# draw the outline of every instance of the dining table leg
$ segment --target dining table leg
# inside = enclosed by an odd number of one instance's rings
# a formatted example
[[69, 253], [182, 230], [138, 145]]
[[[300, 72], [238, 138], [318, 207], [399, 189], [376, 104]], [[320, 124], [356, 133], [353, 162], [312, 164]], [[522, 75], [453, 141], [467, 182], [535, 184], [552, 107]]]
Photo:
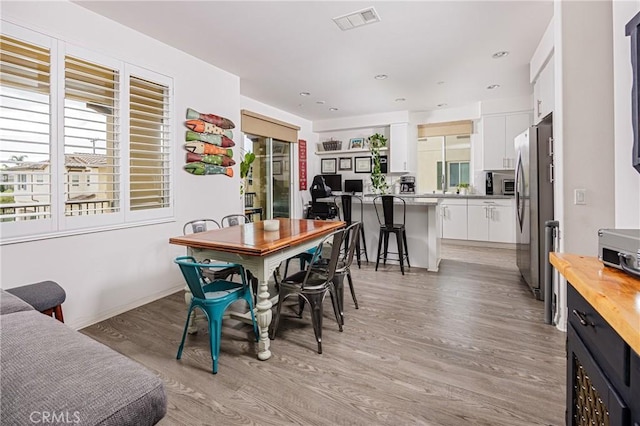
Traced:
[[256, 310], [257, 308], [256, 318], [259, 328], [258, 359], [263, 360], [267, 360], [271, 357], [269, 333], [268, 334], [270, 324], [272, 319], [272, 304], [268, 289], [268, 279], [264, 276], [260, 279], [258, 288]]

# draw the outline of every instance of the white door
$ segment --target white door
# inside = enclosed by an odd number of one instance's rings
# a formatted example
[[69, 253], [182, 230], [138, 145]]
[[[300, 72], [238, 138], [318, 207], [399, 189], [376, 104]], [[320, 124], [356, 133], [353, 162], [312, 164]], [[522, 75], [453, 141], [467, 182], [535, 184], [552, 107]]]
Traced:
[[483, 153], [483, 170], [499, 170], [507, 168], [505, 160], [505, 116], [502, 115], [498, 116], [483, 116], [482, 121]]
[[489, 222], [489, 241], [505, 243], [515, 243], [515, 223], [513, 207], [511, 205], [507, 206], [503, 205], [494, 205], [490, 207]]

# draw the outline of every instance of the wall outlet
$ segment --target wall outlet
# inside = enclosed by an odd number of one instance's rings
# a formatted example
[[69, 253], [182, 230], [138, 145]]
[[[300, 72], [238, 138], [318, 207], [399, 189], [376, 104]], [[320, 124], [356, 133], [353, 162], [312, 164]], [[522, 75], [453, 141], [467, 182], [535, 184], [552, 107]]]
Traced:
[[586, 205], [586, 189], [575, 189], [574, 192], [574, 204], [577, 205]]

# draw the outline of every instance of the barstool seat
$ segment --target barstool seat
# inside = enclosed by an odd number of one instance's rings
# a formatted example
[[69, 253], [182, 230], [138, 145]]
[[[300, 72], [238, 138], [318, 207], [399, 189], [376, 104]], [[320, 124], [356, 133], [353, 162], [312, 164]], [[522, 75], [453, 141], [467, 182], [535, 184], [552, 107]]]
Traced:
[[[406, 219], [406, 202], [401, 197], [397, 197], [390, 195], [385, 195], [374, 198], [373, 203], [380, 226], [377, 256], [376, 263], [376, 271], [378, 270], [380, 259], [382, 259], [384, 264], [389, 260], [399, 261], [401, 271], [404, 276], [404, 260], [410, 268], [406, 231], [405, 225]], [[390, 254], [397, 254], [397, 259], [389, 259], [388, 254], [389, 236], [391, 233], [395, 234], [398, 252]], [[402, 222], [396, 223], [394, 215], [394, 205], [396, 200], [398, 200], [398, 204], [402, 211]], [[384, 243], [384, 250], [381, 255], [382, 248]], [[382, 214], [378, 211], [382, 208]]]

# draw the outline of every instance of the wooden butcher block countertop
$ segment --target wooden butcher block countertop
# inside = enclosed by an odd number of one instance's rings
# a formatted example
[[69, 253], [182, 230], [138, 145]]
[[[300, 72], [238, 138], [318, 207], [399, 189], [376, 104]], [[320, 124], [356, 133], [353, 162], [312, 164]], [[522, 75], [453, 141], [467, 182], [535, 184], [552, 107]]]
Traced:
[[636, 353], [640, 354], [640, 280], [615, 268], [605, 266], [595, 257], [561, 253], [550, 253], [550, 262], [567, 280], [598, 312]]

